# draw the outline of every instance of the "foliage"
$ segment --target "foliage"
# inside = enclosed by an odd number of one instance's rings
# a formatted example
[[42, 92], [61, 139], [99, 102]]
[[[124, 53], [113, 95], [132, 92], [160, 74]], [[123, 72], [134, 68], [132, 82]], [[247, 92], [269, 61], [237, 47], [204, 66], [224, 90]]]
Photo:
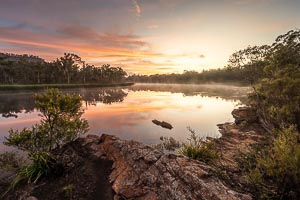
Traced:
[[113, 67], [109, 65], [104, 65], [101, 67], [96, 67], [96, 66], [87, 64], [81, 57], [75, 54], [67, 53], [52, 62], [48, 62], [38, 57], [26, 55], [20, 55], [0, 53], [0, 84], [71, 84], [82, 84], [117, 83], [122, 81], [127, 74], [121, 67]]
[[77, 138], [88, 130], [88, 125], [87, 121], [80, 118], [83, 113], [80, 109], [81, 105], [80, 96], [76, 95], [68, 94], [63, 94], [56, 89], [49, 89], [46, 93], [35, 96], [36, 102], [36, 106], [42, 114], [42, 118], [40, 124], [34, 125], [31, 129], [25, 128], [21, 131], [11, 129], [9, 132], [9, 137], [6, 138], [5, 144], [15, 146], [21, 149], [26, 150], [31, 152], [46, 151], [50, 151], [56, 147], [58, 148], [62, 145]]
[[22, 131], [10, 129], [9, 133], [9, 137], [6, 138], [5, 144], [13, 146], [28, 151], [29, 153], [28, 157], [32, 162], [32, 164], [20, 168], [14, 181], [8, 191], [12, 190], [18, 184], [24, 181], [36, 183], [40, 178], [45, 177], [51, 174], [55, 174], [59, 166], [51, 152], [55, 148], [59, 148], [66, 143], [72, 141], [88, 130], [88, 125], [87, 121], [81, 118], [83, 111], [80, 110], [81, 106], [81, 99], [79, 95], [63, 94], [56, 89], [51, 89], [43, 94], [35, 95], [36, 107], [41, 111], [41, 123], [34, 125], [31, 129], [25, 128]]
[[191, 84], [214, 83], [218, 82], [221, 83], [231, 83], [246, 84], [246, 82], [243, 76], [242, 77], [243, 71], [243, 69], [239, 68], [228, 67], [224, 67], [224, 68], [205, 70], [201, 71], [202, 72], [192, 71], [185, 71], [181, 74], [174, 74], [176, 73], [169, 74], [165, 74], [143, 75], [139, 75], [133, 74], [135, 75], [128, 76], [127, 81], [147, 83], [170, 83]]
[[8, 189], [7, 190], [1, 197], [3, 197], [9, 192], [15, 188], [16, 186], [25, 181], [29, 183], [36, 183], [40, 178], [48, 176], [51, 172], [52, 168], [56, 161], [54, 157], [48, 152], [38, 152], [34, 153], [30, 153], [29, 157], [32, 162], [32, 164], [27, 166], [22, 166], [19, 168], [15, 178]]
[[[248, 162], [251, 158], [252, 163], [251, 165], [244, 165], [244, 167], [248, 172], [246, 179], [255, 191], [258, 198], [263, 199], [280, 199], [284, 198], [295, 199], [300, 196], [300, 144], [298, 143], [299, 135], [294, 125], [276, 132], [276, 136], [272, 143], [271, 147], [267, 146], [262, 149], [255, 149], [247, 155], [252, 155], [247, 158]], [[247, 162], [241, 162], [244, 164]]]
[[217, 154], [215, 143], [212, 141], [207, 141], [199, 136], [200, 135], [196, 135], [195, 131], [188, 127], [188, 129], [191, 133], [187, 143], [183, 143], [182, 147], [179, 152], [184, 155], [190, 158], [208, 163], [218, 158], [218, 152]]
[[251, 104], [257, 108], [260, 116], [264, 121], [269, 130], [273, 128], [277, 128], [281, 125], [289, 126], [291, 124], [296, 124], [300, 129], [300, 45], [300, 30], [292, 30], [285, 34], [277, 37], [274, 43], [270, 46], [264, 45], [260, 47], [249, 47], [244, 50], [239, 51], [233, 54], [229, 62], [229, 67], [244, 69], [245, 73], [244, 76], [251, 80], [251, 84], [253, 84], [254, 91], [250, 97], [252, 100]]
[[22, 167], [19, 171], [17, 175], [21, 181], [21, 179], [25, 179], [29, 182], [31, 182], [36, 183], [41, 177], [46, 176], [50, 173], [51, 169], [51, 164], [52, 166], [55, 162], [55, 158], [48, 152], [36, 152], [38, 153], [33, 153], [28, 157], [32, 160], [32, 164], [28, 166]]
[[[247, 173], [246, 178], [258, 199], [299, 199], [300, 195], [300, 145], [299, 141], [300, 117], [300, 30], [292, 30], [278, 37], [271, 46], [251, 47], [235, 53], [230, 61], [230, 66], [245, 69], [251, 69], [246, 75], [252, 79], [253, 92], [249, 97], [251, 106], [256, 108], [265, 128], [273, 135], [270, 143], [257, 148], [253, 148], [251, 152], [245, 155], [240, 161], [241, 166]], [[252, 75], [257, 74], [257, 76]]]

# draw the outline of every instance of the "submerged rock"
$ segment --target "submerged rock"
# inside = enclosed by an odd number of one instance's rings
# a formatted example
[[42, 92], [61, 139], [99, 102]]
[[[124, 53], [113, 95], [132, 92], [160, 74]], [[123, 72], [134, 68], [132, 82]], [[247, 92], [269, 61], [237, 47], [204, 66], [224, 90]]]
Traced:
[[155, 119], [151, 121], [153, 122], [153, 123], [164, 128], [171, 129], [174, 127], [169, 123], [164, 121], [161, 122]]

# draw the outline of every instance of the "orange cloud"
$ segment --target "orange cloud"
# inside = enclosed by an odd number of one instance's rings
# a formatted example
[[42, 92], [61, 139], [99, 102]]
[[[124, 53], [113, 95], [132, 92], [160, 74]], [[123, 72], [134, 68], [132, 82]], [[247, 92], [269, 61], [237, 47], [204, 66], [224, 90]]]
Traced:
[[108, 63], [114, 65], [118, 65], [122, 67], [130, 73], [140, 73], [145, 74], [182, 72], [177, 68], [182, 66], [182, 62], [177, 61], [184, 60], [191, 56], [195, 57], [197, 54], [162, 54], [152, 49], [153, 45], [137, 35], [129, 34], [107, 33], [98, 33], [95, 29], [83, 26], [79, 24], [72, 24], [74, 25], [62, 26], [54, 33], [50, 34], [29, 31], [19, 27], [0, 27], [0, 42], [9, 44], [10, 46], [6, 47], [8, 53], [10, 48], [15, 53], [28, 53], [39, 56], [48, 60], [51, 60], [61, 56], [65, 52], [70, 52], [78, 54], [90, 64], [99, 65]]

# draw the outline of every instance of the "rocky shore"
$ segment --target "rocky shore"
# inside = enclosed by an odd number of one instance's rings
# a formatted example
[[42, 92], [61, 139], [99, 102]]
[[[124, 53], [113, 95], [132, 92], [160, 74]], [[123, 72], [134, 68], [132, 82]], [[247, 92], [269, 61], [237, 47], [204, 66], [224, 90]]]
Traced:
[[[68, 144], [62, 149], [55, 153], [65, 169], [62, 176], [54, 177], [50, 179], [42, 180], [38, 185], [29, 185], [18, 188], [14, 193], [9, 195], [6, 199], [41, 199], [45, 200], [50, 199], [113, 199], [117, 200], [126, 199], [177, 199], [184, 200], [182, 199], [232, 200], [239, 199], [248, 200], [252, 199], [251, 195], [240, 189], [243, 184], [243, 180], [241, 174], [236, 158], [241, 151], [247, 151], [250, 145], [256, 143], [260, 142], [264, 139], [265, 131], [261, 128], [254, 111], [248, 108], [239, 108], [232, 113], [236, 120], [235, 123], [227, 123], [218, 125], [222, 134], [221, 138], [215, 140], [219, 151], [221, 154], [220, 158], [217, 162], [210, 166], [202, 162], [196, 161], [180, 155], [170, 154], [166, 154], [156, 149], [138, 142], [122, 140], [114, 136], [104, 134], [100, 137], [94, 135], [90, 135], [85, 138], [81, 138], [72, 143]], [[224, 169], [230, 179], [225, 180], [217, 172]], [[71, 194], [68, 195], [64, 189], [68, 185], [72, 186]]]

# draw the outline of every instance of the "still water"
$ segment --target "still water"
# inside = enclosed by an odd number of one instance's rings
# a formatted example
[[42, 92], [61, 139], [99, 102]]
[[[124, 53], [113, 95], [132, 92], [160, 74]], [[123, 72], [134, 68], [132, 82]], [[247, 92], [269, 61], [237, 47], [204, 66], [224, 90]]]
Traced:
[[[90, 127], [89, 133], [100, 135], [103, 133], [112, 134], [124, 139], [131, 139], [150, 144], [158, 143], [161, 136], [171, 137], [184, 142], [189, 135], [187, 128], [188, 126], [203, 136], [217, 137], [221, 136], [218, 130], [217, 124], [232, 121], [231, 111], [241, 103], [249, 91], [249, 88], [243, 87], [220, 85], [203, 85], [137, 84], [129, 87], [99, 88], [73, 89], [63, 90], [63, 92], [70, 93], [78, 93], [83, 97], [82, 106], [85, 111], [83, 118], [88, 120]], [[33, 94], [42, 91], [0, 91], [0, 153], [8, 149], [2, 143], [10, 128], [16, 129], [20, 129], [31, 126], [40, 121], [39, 112], [35, 108]], [[152, 123], [153, 119], [170, 123], [174, 128], [170, 130], [163, 128]]]

